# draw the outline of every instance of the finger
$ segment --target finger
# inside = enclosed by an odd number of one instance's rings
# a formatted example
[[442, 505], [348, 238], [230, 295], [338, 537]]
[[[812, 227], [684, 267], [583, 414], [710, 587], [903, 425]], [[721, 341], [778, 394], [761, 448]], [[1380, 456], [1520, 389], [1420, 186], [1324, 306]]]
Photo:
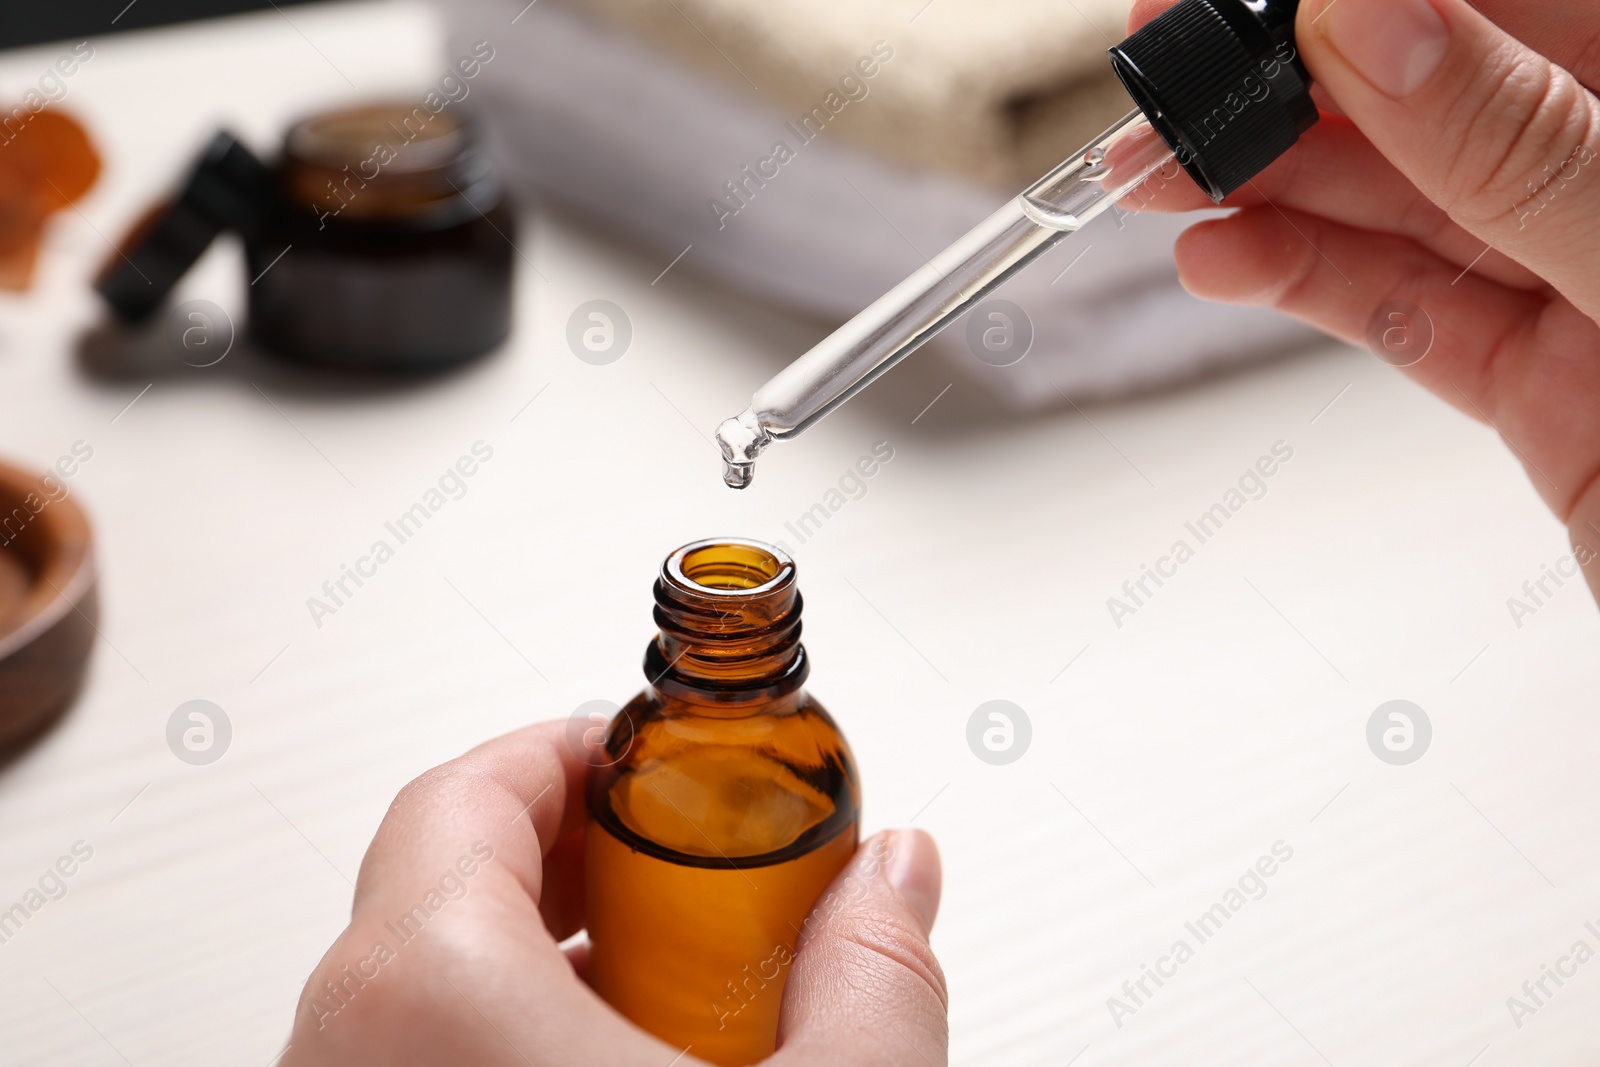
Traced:
[[[1462, 268], [1472, 263], [1474, 273], [1502, 284], [1531, 289], [1547, 284], [1531, 271], [1493, 249], [1485, 251], [1485, 242], [1461, 228], [1390, 163], [1353, 124], [1343, 119], [1327, 118], [1300, 139], [1295, 147], [1223, 202], [1223, 207], [1243, 207], [1266, 204], [1313, 213], [1350, 226], [1407, 236]], [[1154, 175], [1121, 203], [1138, 209], [1165, 212], [1191, 211], [1215, 206], [1191, 181], [1169, 181], [1170, 171]]]
[[1313, 101], [1322, 115], [1329, 115], [1344, 117], [1344, 112], [1335, 99], [1320, 85], [1313, 81], [1311, 91]]
[[567, 882], [581, 877], [581, 864], [545, 864], [544, 855], [581, 828], [584, 814], [583, 792], [589, 766], [569, 742], [564, 720], [527, 727], [488, 742], [412, 781], [395, 798], [363, 861], [355, 895], [355, 912], [414, 902], [418, 889], [437, 883], [447, 872], [478, 866], [493, 879], [513, 878], [533, 907], [548, 893], [563, 900], [581, 899], [581, 885], [546, 886], [545, 881]]
[[806, 923], [783, 999], [777, 1053], [768, 1063], [790, 1067], [820, 1063], [844, 1066], [945, 1064], [948, 1044], [947, 997], [944, 976], [927, 940], [937, 910], [941, 881], [938, 853], [931, 837], [920, 831], [896, 831], [871, 837], [819, 901]]
[[1514, 40], [1462, 0], [1310, 0], [1298, 10], [1297, 37], [1303, 59], [1315, 78], [1342, 104], [1348, 116], [1400, 171], [1465, 229], [1543, 277], [1592, 318], [1600, 315], [1600, 282], [1593, 268], [1592, 250], [1600, 236], [1600, 102], [1568, 72]]
[[[294, 1044], [312, 1062], [521, 1064], [534, 1052], [542, 1062], [634, 1067], [667, 1064], [678, 1051], [629, 1024], [580, 982], [583, 955], [563, 955], [556, 938], [581, 919], [581, 849], [588, 748], [568, 740], [567, 722], [552, 722], [514, 731], [423, 775], [400, 791], [363, 862], [352, 921], [316, 967], [297, 1008]], [[458, 866], [463, 854], [475, 861], [468, 871]], [[688, 1056], [682, 1067], [702, 1062]]]
[[1128, 22], [1128, 30], [1130, 34], [1136, 31], [1152, 19], [1174, 5], [1178, 0], [1136, 0], [1130, 11]]
[[1596, 22], [1593, 3], [1530, 3], [1526, 0], [1476, 0], [1474, 7], [1504, 30], [1536, 51], [1568, 69], [1590, 88], [1600, 87], [1600, 25]]
[[1246, 209], [1233, 217], [1198, 224], [1181, 236], [1176, 249], [1181, 280], [1197, 296], [1221, 301], [1272, 306], [1350, 342], [1365, 346], [1368, 326], [1383, 305], [1394, 300], [1410, 301], [1425, 313], [1434, 335], [1426, 356], [1406, 371], [1460, 410], [1497, 428], [1527, 468], [1531, 481], [1558, 516], [1567, 519], [1581, 490], [1595, 478], [1600, 456], [1600, 425], [1591, 414], [1600, 399], [1600, 364], [1574, 355], [1600, 347], [1600, 328], [1562, 300], [1499, 286], [1467, 273], [1407, 239], [1357, 230], [1309, 215], [1260, 207]]
[[1574, 548], [1576, 560], [1582, 568], [1591, 592], [1596, 600], [1600, 602], [1600, 475], [1580, 494], [1568, 522], [1569, 539]]

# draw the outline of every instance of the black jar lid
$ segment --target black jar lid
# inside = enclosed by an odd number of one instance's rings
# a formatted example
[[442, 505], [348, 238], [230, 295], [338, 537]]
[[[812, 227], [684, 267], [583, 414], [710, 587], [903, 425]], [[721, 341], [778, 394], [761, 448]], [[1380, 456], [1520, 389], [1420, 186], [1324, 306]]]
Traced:
[[211, 139], [175, 197], [154, 207], [130, 230], [94, 281], [94, 287], [121, 317], [135, 321], [145, 318], [160, 305], [177, 282], [221, 232], [228, 229], [249, 236], [259, 230], [270, 208], [274, 187], [269, 169], [228, 131], [220, 131]]

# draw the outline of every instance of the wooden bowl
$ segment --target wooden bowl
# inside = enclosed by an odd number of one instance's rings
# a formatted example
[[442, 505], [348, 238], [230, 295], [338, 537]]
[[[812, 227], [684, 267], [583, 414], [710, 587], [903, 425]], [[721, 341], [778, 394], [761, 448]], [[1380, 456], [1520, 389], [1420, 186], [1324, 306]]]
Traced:
[[69, 495], [68, 483], [51, 473], [47, 479], [0, 463], [0, 760], [10, 757], [52, 725], [69, 706], [81, 686], [96, 633], [98, 612], [90, 528], [86, 515]]

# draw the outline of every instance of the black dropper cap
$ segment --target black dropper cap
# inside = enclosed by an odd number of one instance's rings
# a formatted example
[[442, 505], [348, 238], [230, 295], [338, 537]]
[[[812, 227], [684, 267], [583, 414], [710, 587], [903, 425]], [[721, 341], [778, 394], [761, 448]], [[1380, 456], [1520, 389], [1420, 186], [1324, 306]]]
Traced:
[[1292, 32], [1299, 0], [1181, 0], [1110, 51], [1111, 64], [1125, 87], [1195, 181], [1216, 203], [1254, 177], [1291, 147], [1317, 120], [1317, 109], [1310, 96], [1311, 79], [1297, 53]]
[[258, 230], [272, 204], [273, 188], [270, 170], [230, 133], [218, 131], [196, 161], [178, 195], [143, 219], [110, 256], [93, 286], [122, 318], [132, 321], [143, 319], [159, 306], [176, 283], [221, 231], [234, 231], [250, 237]]

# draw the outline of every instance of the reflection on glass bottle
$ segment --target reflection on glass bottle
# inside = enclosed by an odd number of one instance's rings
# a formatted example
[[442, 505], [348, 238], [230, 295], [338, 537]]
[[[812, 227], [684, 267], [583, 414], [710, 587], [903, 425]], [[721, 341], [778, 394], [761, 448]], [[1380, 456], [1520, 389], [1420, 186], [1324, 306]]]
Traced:
[[801, 689], [810, 667], [800, 639], [801, 604], [793, 561], [778, 549], [754, 541], [719, 539], [688, 544], [667, 558], [655, 586], [657, 637], [646, 650], [645, 671], [650, 684], [617, 714], [606, 733], [604, 766], [591, 778], [586, 852], [590, 983], [603, 998], [642, 1028], [715, 1064], [745, 1066], [773, 1052], [780, 1003], [799, 932], [810, 908], [857, 848], [860, 789], [852, 754], [827, 712]]

